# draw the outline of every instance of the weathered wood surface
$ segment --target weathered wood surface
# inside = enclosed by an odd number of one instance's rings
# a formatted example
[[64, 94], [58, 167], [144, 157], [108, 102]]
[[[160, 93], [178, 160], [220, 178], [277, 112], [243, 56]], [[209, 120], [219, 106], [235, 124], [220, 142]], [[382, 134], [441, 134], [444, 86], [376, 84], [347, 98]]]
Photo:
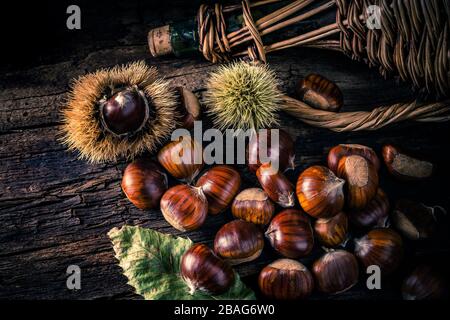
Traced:
[[[45, 299], [137, 298], [116, 263], [110, 243], [106, 235], [111, 228], [126, 224], [141, 225], [169, 233], [180, 234], [166, 223], [159, 211], [140, 211], [128, 202], [120, 188], [121, 174], [126, 162], [95, 165], [78, 160], [76, 154], [68, 152], [58, 141], [61, 118], [59, 113], [64, 103], [71, 79], [100, 68], [142, 59], [151, 65], [155, 65], [172, 84], [185, 86], [202, 96], [206, 74], [215, 67], [200, 58], [178, 59], [172, 58], [150, 59], [145, 42], [145, 30], [186, 14], [183, 10], [172, 12], [170, 17], [164, 9], [115, 4], [121, 10], [119, 21], [105, 18], [96, 11], [89, 11], [86, 19], [110, 22], [110, 27], [103, 26], [105, 33], [99, 34], [91, 30], [82, 30], [50, 54], [20, 69], [10, 65], [0, 77], [0, 298], [17, 299]], [[367, 144], [379, 151], [383, 142], [393, 142], [429, 155], [438, 163], [439, 171], [433, 180], [419, 184], [399, 184], [389, 177], [383, 168], [381, 183], [393, 199], [405, 196], [448, 207], [450, 198], [448, 184], [450, 173], [448, 168], [449, 124], [405, 124], [375, 132], [368, 132], [339, 134], [307, 126], [282, 114], [283, 125], [296, 139], [297, 169], [288, 176], [293, 182], [303, 169], [311, 165], [324, 163], [327, 151], [333, 145], [346, 142]], [[283, 82], [283, 89], [290, 94], [297, 79], [311, 72], [318, 72], [336, 81], [343, 91], [346, 103], [345, 110], [368, 110], [376, 105], [389, 103], [409, 98], [412, 94], [406, 85], [398, 84], [393, 80], [383, 80], [376, 72], [335, 52], [299, 49], [294, 49], [270, 56], [269, 62]], [[383, 291], [369, 292], [361, 284], [351, 291], [333, 298], [397, 298], [401, 271], [395, 278], [385, 280]], [[418, 256], [448, 257], [448, 237], [444, 236], [438, 241], [416, 245], [408, 244], [409, 254], [405, 265]], [[232, 216], [228, 213], [209, 219], [201, 230], [184, 234], [193, 240], [210, 243], [219, 227]], [[254, 287], [256, 275], [263, 266], [277, 256], [268, 249], [257, 261], [236, 268], [248, 284]], [[66, 268], [72, 264], [80, 265], [82, 275], [82, 290], [72, 292], [66, 288]], [[241, 167], [246, 186], [256, 186], [256, 179]], [[310, 265], [311, 258], [302, 261]], [[312, 298], [330, 298], [316, 295]]]

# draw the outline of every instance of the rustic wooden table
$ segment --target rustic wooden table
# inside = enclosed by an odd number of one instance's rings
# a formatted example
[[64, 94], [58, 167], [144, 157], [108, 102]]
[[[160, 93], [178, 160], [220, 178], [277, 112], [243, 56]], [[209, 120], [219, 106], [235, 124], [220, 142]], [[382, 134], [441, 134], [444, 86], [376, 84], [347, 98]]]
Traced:
[[[112, 228], [126, 224], [146, 226], [166, 233], [181, 234], [167, 224], [159, 211], [140, 211], [130, 204], [119, 187], [125, 162], [94, 165], [78, 160], [76, 154], [68, 151], [57, 141], [61, 124], [60, 110], [64, 103], [71, 79], [100, 68], [142, 59], [154, 66], [174, 85], [188, 87], [201, 97], [204, 91], [206, 74], [215, 67], [200, 57], [177, 59], [173, 57], [154, 59], [150, 57], [146, 44], [146, 31], [150, 28], [194, 13], [194, 7], [185, 8], [183, 2], [177, 2], [167, 9], [139, 2], [120, 3], [110, 0], [108, 11], [93, 5], [83, 8], [83, 30], [64, 33], [64, 38], [39, 56], [20, 65], [6, 64], [0, 76], [0, 298], [17, 299], [54, 299], [139, 298], [127, 284], [115, 259], [111, 245], [106, 234]], [[314, 164], [324, 164], [328, 149], [337, 143], [359, 143], [369, 145], [379, 152], [383, 143], [392, 142], [430, 156], [438, 165], [438, 172], [432, 180], [425, 183], [398, 183], [386, 174], [386, 169], [382, 168], [381, 183], [393, 201], [402, 196], [449, 208], [450, 195], [448, 183], [450, 177], [449, 124], [427, 124], [407, 123], [374, 132], [347, 133], [339, 134], [307, 126], [283, 114], [281, 123], [296, 140], [297, 169], [288, 175], [293, 182], [304, 168]], [[299, 78], [315, 71], [335, 81], [341, 87], [345, 97], [345, 110], [368, 110], [377, 105], [408, 99], [413, 95], [407, 85], [399, 84], [394, 80], [384, 80], [377, 72], [336, 52], [301, 49], [293, 49], [269, 56], [269, 63], [283, 82], [283, 90], [290, 94]], [[436, 240], [418, 243], [407, 243], [407, 253], [402, 270], [392, 277], [383, 280], [383, 290], [370, 292], [364, 288], [364, 274], [360, 284], [350, 291], [339, 296], [329, 297], [315, 294], [312, 299], [349, 299], [353, 298], [386, 299], [399, 299], [399, 284], [405, 273], [417, 259], [439, 259], [448, 257], [448, 225], [446, 220], [440, 224], [444, 233]], [[228, 212], [218, 217], [209, 218], [201, 230], [184, 234], [197, 242], [211, 243], [215, 233], [224, 222], [232, 218]], [[277, 256], [272, 250], [267, 250], [257, 261], [236, 267], [246, 282], [253, 288], [259, 270]], [[66, 288], [66, 268], [73, 264], [80, 265], [82, 290], [72, 291]], [[257, 180], [242, 167], [245, 186], [257, 186]], [[312, 256], [302, 261], [309, 265], [320, 252], [318, 247]], [[116, 19], [110, 17], [109, 12], [117, 12]]]

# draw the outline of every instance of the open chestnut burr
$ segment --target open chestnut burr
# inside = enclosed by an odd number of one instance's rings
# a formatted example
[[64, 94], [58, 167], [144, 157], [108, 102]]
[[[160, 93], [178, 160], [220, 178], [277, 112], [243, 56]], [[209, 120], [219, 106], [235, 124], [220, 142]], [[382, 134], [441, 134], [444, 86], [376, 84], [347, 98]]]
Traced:
[[156, 68], [147, 66], [144, 62], [140, 61], [108, 69], [104, 69], [82, 76], [74, 82], [68, 97], [67, 103], [63, 110], [62, 117], [63, 122], [61, 139], [69, 149], [78, 151], [81, 158], [94, 162], [116, 161], [121, 158], [132, 159], [146, 151], [154, 152], [178, 125], [177, 101], [175, 92], [168, 83], [159, 76]]
[[314, 240], [313, 231], [308, 216], [300, 210], [294, 209], [285, 209], [273, 218], [265, 234], [274, 249], [285, 257], [294, 259], [306, 256], [310, 253], [314, 245]]
[[260, 255], [264, 246], [264, 237], [262, 232], [256, 225], [246, 221], [240, 220], [234, 220], [222, 226], [215, 236], [214, 245], [214, 250], [216, 254], [232, 265], [248, 262], [257, 259]]

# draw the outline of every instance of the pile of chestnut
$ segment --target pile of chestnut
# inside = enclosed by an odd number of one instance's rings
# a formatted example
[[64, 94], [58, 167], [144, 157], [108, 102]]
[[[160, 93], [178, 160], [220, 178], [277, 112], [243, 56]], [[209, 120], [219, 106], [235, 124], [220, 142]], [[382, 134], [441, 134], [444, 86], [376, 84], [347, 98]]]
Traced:
[[[326, 294], [337, 294], [350, 289], [358, 282], [360, 269], [375, 265], [379, 267], [383, 276], [393, 273], [400, 264], [403, 253], [403, 241], [398, 231], [408, 238], [415, 237], [431, 232], [428, 225], [421, 220], [427, 207], [422, 208], [403, 202], [398, 205], [392, 215], [397, 232], [389, 226], [390, 207], [388, 197], [379, 186], [380, 161], [373, 149], [360, 145], [338, 145], [330, 150], [328, 156], [328, 166], [312, 166], [303, 171], [294, 186], [285, 175], [285, 171], [294, 168], [294, 141], [285, 131], [280, 130], [279, 149], [269, 147], [268, 155], [271, 159], [278, 158], [280, 170], [273, 170], [270, 163], [255, 163], [248, 166], [250, 171], [255, 173], [261, 187], [250, 188], [241, 190], [241, 174], [234, 168], [227, 165], [214, 166], [200, 174], [204, 163], [175, 163], [172, 155], [182, 152], [181, 141], [173, 141], [162, 148], [157, 155], [158, 163], [151, 160], [137, 160], [128, 165], [124, 172], [122, 188], [129, 200], [140, 209], [160, 208], [165, 220], [180, 231], [191, 231], [200, 228], [208, 217], [220, 214], [230, 208], [234, 220], [222, 226], [215, 236], [213, 250], [204, 244], [195, 244], [182, 256], [180, 268], [182, 277], [192, 292], [199, 290], [212, 294], [224, 293], [234, 282], [234, 272], [230, 266], [256, 260], [264, 249], [264, 236], [281, 258], [264, 267], [259, 274], [258, 284], [263, 296], [275, 299], [298, 299], [308, 297], [315, 289]], [[390, 172], [398, 177], [413, 179], [425, 178], [432, 174], [432, 164], [409, 156], [393, 146], [388, 145], [383, 148], [383, 158]], [[428, 270], [429, 266], [420, 266], [404, 281], [403, 292], [405, 299], [438, 298], [444, 292], [443, 283], [438, 276]], [[317, 240], [326, 252], [308, 268], [297, 260], [310, 254]], [[355, 240], [353, 253], [344, 249], [349, 238], [349, 225], [368, 231], [363, 237]], [[247, 158], [255, 157], [258, 152], [258, 139], [252, 139], [247, 148]], [[166, 172], [183, 183], [169, 188]], [[193, 150], [196, 144], [192, 141]]]

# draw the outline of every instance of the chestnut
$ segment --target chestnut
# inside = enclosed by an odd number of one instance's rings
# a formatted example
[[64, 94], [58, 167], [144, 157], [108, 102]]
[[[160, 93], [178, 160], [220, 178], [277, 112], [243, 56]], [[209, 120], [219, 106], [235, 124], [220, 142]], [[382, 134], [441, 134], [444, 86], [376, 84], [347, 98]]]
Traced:
[[191, 294], [198, 290], [209, 294], [216, 295], [226, 292], [234, 282], [235, 279], [234, 272], [228, 264], [214, 254], [214, 252], [204, 244], [195, 244], [185, 252], [181, 259], [180, 266], [181, 276], [189, 288]]
[[233, 201], [231, 209], [234, 217], [256, 224], [261, 225], [267, 225], [270, 221], [274, 213], [275, 209], [274, 205], [265, 191], [259, 188], [250, 188], [242, 191], [237, 195]]
[[339, 144], [331, 149], [328, 154], [328, 158], [327, 160], [329, 169], [336, 173], [337, 173], [338, 164], [342, 157], [347, 156], [354, 155], [358, 155], [363, 157], [373, 164], [377, 172], [379, 171], [380, 167], [380, 161], [377, 155], [373, 149], [369, 147], [363, 145], [355, 144]]
[[325, 167], [321, 166], [312, 166], [301, 173], [297, 181], [296, 190], [297, 196], [301, 206], [305, 212], [315, 218], [330, 218], [342, 211], [344, 204], [344, 193], [343, 188], [345, 181], [337, 177], [332, 171]]
[[178, 110], [181, 115], [180, 123], [182, 128], [188, 129], [192, 129], [194, 126], [194, 122], [201, 119], [201, 107], [197, 97], [194, 93], [187, 89], [183, 87], [177, 87], [176, 89], [179, 95], [179, 103], [177, 107]]
[[315, 277], [318, 289], [322, 292], [330, 294], [336, 294], [344, 292], [350, 289], [358, 282], [359, 274], [359, 268], [357, 260], [353, 254], [344, 250], [331, 250], [320, 258], [313, 264], [312, 271]]
[[162, 168], [156, 163], [148, 159], [138, 159], [127, 165], [127, 166], [124, 172], [121, 184], [122, 189], [127, 197], [134, 205], [140, 209], [153, 209], [158, 207], [161, 198], [168, 188], [168, 179]]
[[285, 209], [273, 218], [265, 234], [274, 249], [285, 257], [294, 259], [306, 256], [310, 253], [314, 245], [314, 240], [313, 231], [308, 216], [300, 210], [294, 209]]
[[197, 229], [203, 224], [207, 216], [208, 208], [207, 200], [201, 188], [194, 187], [187, 185], [177, 185], [167, 190], [162, 197], [160, 203], [160, 207], [164, 217], [168, 223], [178, 230], [183, 231], [189, 231]]
[[358, 227], [362, 227], [366, 228], [375, 226], [378, 227], [383, 227], [387, 226], [389, 216], [389, 212], [390, 208], [389, 200], [385, 192], [380, 188], [378, 188], [377, 193], [370, 203], [364, 208], [359, 210], [349, 210], [349, 216], [350, 220], [354, 225]]
[[294, 191], [294, 187], [291, 182], [287, 179], [285, 175], [279, 171], [274, 169], [269, 163], [263, 163], [258, 169], [256, 174], [259, 182], [264, 190], [268, 195], [270, 199], [284, 208], [293, 207], [295, 204]]
[[363, 157], [356, 155], [342, 157], [338, 165], [337, 176], [346, 180], [347, 200], [348, 207], [351, 209], [360, 209], [365, 208], [376, 195], [378, 188], [379, 180], [377, 171], [372, 163]]
[[158, 151], [157, 158], [160, 164], [174, 177], [187, 183], [193, 182], [193, 180], [201, 170], [203, 166], [203, 153], [202, 146], [194, 139], [188, 136], [182, 136], [179, 140], [170, 142]]
[[216, 254], [232, 265], [248, 262], [257, 259], [260, 255], [264, 246], [264, 237], [262, 232], [256, 225], [246, 221], [240, 220], [235, 220], [226, 224], [220, 228], [215, 237], [214, 244], [214, 250]]
[[336, 84], [323, 76], [316, 74], [310, 74], [298, 82], [296, 89], [296, 94], [299, 99], [317, 109], [334, 112], [338, 112], [343, 105], [343, 94]]
[[403, 242], [401, 236], [391, 229], [386, 228], [384, 229], [376, 229], [372, 230], [367, 234], [361, 238], [355, 240], [355, 254], [366, 268], [371, 265], [375, 265], [379, 266], [383, 274], [389, 274], [396, 270], [400, 263], [403, 255]]
[[434, 167], [432, 163], [430, 162], [418, 159], [404, 152], [397, 147], [389, 144], [383, 146], [382, 151], [383, 158], [385, 163], [388, 170], [391, 174], [399, 179], [408, 181], [411, 180], [421, 180], [429, 178], [432, 175]]
[[[279, 169], [282, 172], [295, 168], [295, 150], [294, 141], [287, 132], [281, 129], [268, 129], [265, 142], [267, 146], [266, 156], [273, 161], [278, 161]], [[255, 173], [261, 164], [259, 157], [260, 148], [259, 144], [261, 137], [260, 130], [258, 133], [250, 138], [247, 148], [247, 160], [249, 170]], [[272, 145], [272, 134], [273, 130], [278, 130], [279, 134], [279, 140], [277, 145]]]
[[437, 224], [434, 214], [435, 209], [427, 206], [421, 203], [405, 199], [402, 199], [397, 202], [392, 214], [392, 219], [394, 227], [398, 230], [408, 239], [413, 240], [425, 239], [430, 237], [436, 232]]
[[407, 276], [402, 285], [402, 295], [404, 300], [434, 300], [444, 298], [447, 293], [446, 279], [434, 268], [431, 265], [423, 264], [416, 267], [411, 274]]
[[212, 168], [205, 172], [198, 180], [196, 184], [197, 187], [201, 187], [208, 201], [208, 210], [209, 214], [214, 215], [221, 213], [229, 206], [239, 190], [241, 183], [241, 178], [239, 172], [229, 166], [224, 165], [220, 165]]
[[316, 220], [314, 227], [317, 237], [322, 244], [328, 247], [336, 247], [343, 243], [347, 241], [348, 224], [348, 220], [347, 216], [344, 212], [340, 212], [340, 213], [333, 217], [328, 219], [320, 219]]
[[136, 87], [127, 88], [116, 93], [106, 100], [105, 99], [101, 100], [99, 108], [100, 112], [100, 120], [106, 130], [116, 136], [121, 136], [135, 133], [142, 129], [149, 117], [149, 105], [144, 93]]
[[260, 289], [264, 296], [272, 299], [283, 300], [292, 300], [306, 298], [312, 293], [314, 286], [314, 280], [309, 270], [304, 265], [297, 261], [289, 259], [279, 259], [262, 269], [258, 278], [258, 284]]

